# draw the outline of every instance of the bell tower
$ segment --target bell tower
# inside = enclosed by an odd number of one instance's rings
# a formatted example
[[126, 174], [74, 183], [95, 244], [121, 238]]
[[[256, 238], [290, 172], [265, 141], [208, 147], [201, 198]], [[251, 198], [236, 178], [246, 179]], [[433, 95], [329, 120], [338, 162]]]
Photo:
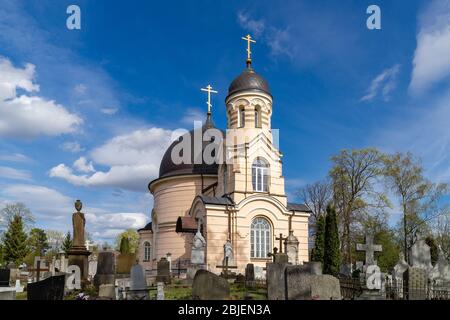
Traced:
[[227, 194], [236, 202], [241, 200], [250, 195], [258, 193], [280, 197], [281, 202], [286, 203], [284, 188], [284, 179], [282, 175], [281, 153], [274, 145], [271, 124], [273, 98], [267, 81], [253, 69], [251, 55], [251, 44], [256, 42], [249, 36], [241, 38], [247, 41], [247, 57], [245, 70], [233, 80], [229, 87], [227, 96], [225, 100], [227, 117], [227, 130], [225, 150], [227, 163], [219, 166], [218, 179], [219, 193]]

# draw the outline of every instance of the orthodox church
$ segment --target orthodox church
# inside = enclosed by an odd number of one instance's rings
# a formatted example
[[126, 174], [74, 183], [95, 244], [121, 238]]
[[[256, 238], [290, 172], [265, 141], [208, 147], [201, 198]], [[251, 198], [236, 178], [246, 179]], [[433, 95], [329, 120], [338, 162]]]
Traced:
[[[238, 273], [243, 273], [248, 262], [263, 268], [272, 259], [269, 254], [276, 250], [288, 253], [289, 263], [298, 264], [308, 260], [308, 221], [310, 210], [306, 205], [289, 203], [285, 191], [285, 181], [282, 171], [282, 154], [274, 144], [271, 123], [273, 108], [273, 98], [267, 81], [253, 69], [250, 53], [251, 36], [242, 39], [248, 41], [246, 68], [230, 84], [225, 102], [227, 125], [223, 146], [226, 158], [230, 160], [211, 164], [202, 158], [184, 163], [173, 162], [173, 155], [180, 141], [189, 142], [194, 150], [194, 136], [198, 133], [203, 134], [210, 129], [215, 129], [210, 109], [210, 94], [214, 92], [210, 86], [202, 91], [208, 91], [208, 111], [204, 125], [193, 130], [172, 143], [165, 153], [160, 164], [159, 177], [149, 183], [148, 188], [154, 199], [154, 206], [151, 215], [151, 222], [139, 231], [139, 260], [148, 272], [156, 271], [157, 263], [161, 258], [170, 256], [173, 270], [194, 262], [215, 273], [221, 273], [225, 263]], [[214, 140], [202, 139], [202, 152]]]

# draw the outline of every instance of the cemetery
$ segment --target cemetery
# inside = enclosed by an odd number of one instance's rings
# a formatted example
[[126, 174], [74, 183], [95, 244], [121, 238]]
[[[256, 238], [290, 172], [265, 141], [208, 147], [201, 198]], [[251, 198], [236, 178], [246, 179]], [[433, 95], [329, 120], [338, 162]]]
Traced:
[[298, 263], [289, 263], [289, 255], [293, 254], [289, 248], [290, 238], [279, 236], [280, 246], [286, 248], [287, 252], [280, 251], [275, 247], [270, 254], [272, 261], [267, 263], [264, 269], [251, 264], [246, 264], [245, 275], [237, 274], [228, 262], [229, 244], [224, 245], [224, 265], [218, 266], [223, 270], [219, 275], [206, 270], [199, 259], [190, 262], [185, 269], [180, 263], [172, 265], [169, 255], [158, 260], [156, 274], [150, 276], [137, 261], [135, 254], [123, 253], [118, 254], [106, 248], [98, 252], [96, 257], [92, 258], [83, 241], [86, 221], [82, 212], [82, 204], [78, 199], [75, 205], [76, 211], [73, 215], [74, 242], [67, 257], [63, 254], [49, 262], [40, 257], [36, 257], [34, 266], [29, 268], [18, 267], [11, 263], [5, 268], [0, 270], [0, 300], [163, 300], [167, 299], [180, 300], [360, 300], [450, 300], [450, 266], [440, 251], [438, 261], [432, 266], [430, 248], [424, 240], [419, 240], [411, 247], [409, 263], [405, 261], [404, 255], [400, 254], [398, 261], [391, 273], [381, 273], [375, 256], [383, 250], [382, 246], [374, 243], [373, 234], [367, 234], [364, 243], [357, 243], [355, 250], [364, 254], [364, 260], [348, 268], [342, 265], [340, 273], [336, 276], [324, 273], [322, 263], [314, 261]]

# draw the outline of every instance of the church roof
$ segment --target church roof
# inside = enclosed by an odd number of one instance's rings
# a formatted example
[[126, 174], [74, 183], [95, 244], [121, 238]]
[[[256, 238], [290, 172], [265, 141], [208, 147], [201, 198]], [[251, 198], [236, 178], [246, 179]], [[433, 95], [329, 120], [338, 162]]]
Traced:
[[138, 232], [141, 231], [145, 231], [147, 230], [152, 231], [152, 222], [149, 222], [149, 223], [144, 226], [146, 227], [137, 230]]
[[245, 91], [258, 91], [266, 93], [271, 95], [268, 82], [260, 75], [255, 72], [251, 65], [247, 65], [249, 66], [237, 77], [233, 80], [229, 87], [228, 92], [228, 96], [238, 92]]
[[232, 205], [234, 204], [232, 200], [230, 198], [226, 197], [216, 197], [200, 195], [199, 197], [200, 197], [204, 204], [221, 205]]
[[[203, 160], [203, 151], [210, 142], [211, 141], [202, 141], [202, 153], [196, 156], [194, 153], [194, 130], [200, 130], [200, 128], [190, 131], [172, 143], [166, 151], [160, 164], [159, 174], [159, 178], [181, 175], [192, 174], [210, 174], [217, 175], [218, 171], [218, 163], [206, 164]], [[172, 160], [172, 151], [177, 144], [184, 139], [190, 139], [191, 153], [191, 159], [190, 163], [175, 164]], [[202, 128], [202, 135], [207, 129], [214, 128], [214, 125], [209, 114], [206, 121]]]
[[289, 203], [288, 201], [287, 205], [287, 209], [290, 211], [308, 212], [312, 212], [312, 211], [307, 205], [303, 204]]

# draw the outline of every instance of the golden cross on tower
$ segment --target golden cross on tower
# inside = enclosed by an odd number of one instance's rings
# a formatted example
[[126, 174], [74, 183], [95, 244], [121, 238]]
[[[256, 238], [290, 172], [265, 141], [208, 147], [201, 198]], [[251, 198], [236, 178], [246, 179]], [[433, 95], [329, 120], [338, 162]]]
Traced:
[[256, 43], [256, 41], [252, 39], [250, 35], [249, 34], [245, 37], [242, 37], [243, 40], [247, 41], [247, 63], [250, 63], [251, 61], [251, 43]]
[[208, 105], [208, 113], [206, 114], [210, 115], [211, 113], [211, 105], [212, 107], [211, 100], [211, 93], [213, 93], [217, 94], [219, 92], [211, 89], [213, 89], [211, 85], [209, 83], [208, 86], [205, 88], [201, 88], [201, 91], [207, 92], [208, 94], [207, 107]]

